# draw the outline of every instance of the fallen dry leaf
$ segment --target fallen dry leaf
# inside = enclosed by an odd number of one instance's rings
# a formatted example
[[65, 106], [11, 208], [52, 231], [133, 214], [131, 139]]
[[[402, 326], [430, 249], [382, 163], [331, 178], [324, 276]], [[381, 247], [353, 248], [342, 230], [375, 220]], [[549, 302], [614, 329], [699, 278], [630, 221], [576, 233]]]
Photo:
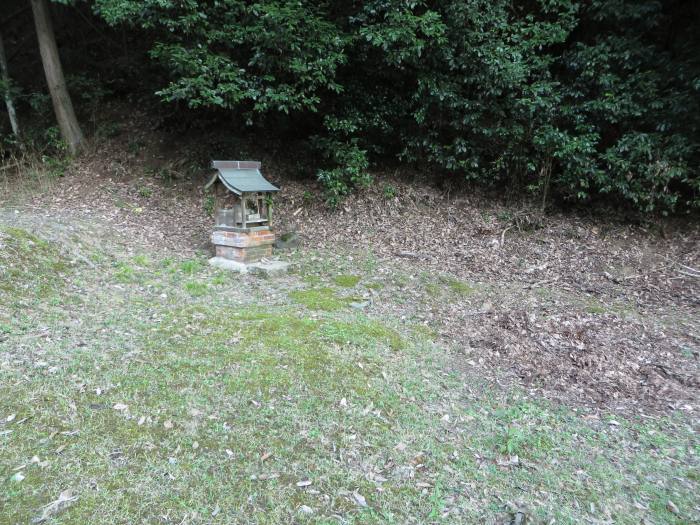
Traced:
[[24, 474], [21, 472], [17, 472], [10, 478], [15, 482], [20, 482], [24, 480], [25, 478]]
[[32, 523], [42, 523], [66, 509], [74, 503], [78, 498], [78, 496], [73, 496], [72, 491], [69, 489], [60, 493], [58, 499], [44, 506], [41, 515], [32, 519]]
[[352, 494], [354, 500], [356, 504], [362, 507], [367, 507], [367, 501], [359, 492], [355, 491]]

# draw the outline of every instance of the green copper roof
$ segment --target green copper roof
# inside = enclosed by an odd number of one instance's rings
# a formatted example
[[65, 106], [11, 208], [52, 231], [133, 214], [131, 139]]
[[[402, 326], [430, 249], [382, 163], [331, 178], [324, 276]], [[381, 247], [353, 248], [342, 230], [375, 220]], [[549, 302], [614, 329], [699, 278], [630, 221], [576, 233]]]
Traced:
[[261, 163], [248, 161], [213, 161], [212, 165], [217, 171], [207, 185], [208, 188], [217, 178], [231, 191], [239, 195], [243, 193], [268, 192], [276, 192], [280, 189], [273, 185], [263, 177], [259, 169]]

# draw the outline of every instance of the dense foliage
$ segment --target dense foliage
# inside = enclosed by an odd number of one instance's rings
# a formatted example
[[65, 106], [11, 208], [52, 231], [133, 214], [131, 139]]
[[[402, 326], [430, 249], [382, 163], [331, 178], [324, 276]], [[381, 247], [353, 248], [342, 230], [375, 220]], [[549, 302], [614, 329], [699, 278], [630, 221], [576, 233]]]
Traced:
[[433, 171], [519, 192], [529, 191], [542, 197], [584, 202], [605, 197], [626, 201], [641, 211], [686, 210], [700, 206], [700, 38], [696, 32], [700, 6], [695, 0], [460, 0], [449, 1], [381, 0], [338, 2], [318, 0], [93, 0], [92, 11], [110, 25], [146, 37], [151, 58], [162, 67], [164, 78], [156, 91], [163, 101], [185, 103], [192, 109], [226, 111], [243, 124], [277, 125], [280, 115], [291, 122], [328, 160], [318, 175], [333, 203], [357, 185], [369, 184], [369, 164], [391, 158], [407, 163], [430, 164]]

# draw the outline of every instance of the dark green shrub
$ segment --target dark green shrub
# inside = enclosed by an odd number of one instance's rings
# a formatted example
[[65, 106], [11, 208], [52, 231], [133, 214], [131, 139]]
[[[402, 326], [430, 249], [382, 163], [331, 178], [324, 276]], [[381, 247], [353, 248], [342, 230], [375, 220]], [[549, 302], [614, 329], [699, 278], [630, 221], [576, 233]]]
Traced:
[[700, 41], [696, 29], [700, 3], [647, 0], [491, 0], [424, 1], [375, 0], [345, 3], [318, 1], [241, 1], [174, 2], [161, 0], [95, 0], [95, 10], [110, 23], [143, 29], [155, 43], [150, 54], [163, 68], [169, 80], [157, 92], [164, 101], [185, 103], [191, 108], [220, 108], [242, 123], [278, 126], [272, 115], [288, 116], [289, 127], [309, 138], [328, 163], [317, 173], [333, 206], [352, 189], [372, 182], [367, 173], [370, 161], [398, 158], [407, 163], [429, 164], [433, 170], [482, 183], [540, 194], [544, 206], [549, 197], [584, 202], [602, 198], [621, 199], [643, 212], [687, 210], [698, 206], [700, 150]]

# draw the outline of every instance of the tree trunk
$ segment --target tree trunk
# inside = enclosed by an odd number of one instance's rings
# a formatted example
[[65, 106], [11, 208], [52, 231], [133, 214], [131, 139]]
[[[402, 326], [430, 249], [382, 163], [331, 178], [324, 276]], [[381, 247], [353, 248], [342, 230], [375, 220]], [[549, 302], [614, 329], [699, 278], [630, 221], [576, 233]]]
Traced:
[[3, 42], [2, 35], [0, 32], [0, 77], [5, 87], [4, 98], [12, 130], [16, 137], [19, 138], [20, 134], [19, 126], [13, 101], [10, 89], [11, 87], [7, 61]]
[[40, 51], [45, 74], [51, 96], [56, 117], [62, 137], [72, 155], [77, 152], [83, 139], [83, 135], [75, 115], [64, 77], [46, 0], [30, 0], [33, 12]]

